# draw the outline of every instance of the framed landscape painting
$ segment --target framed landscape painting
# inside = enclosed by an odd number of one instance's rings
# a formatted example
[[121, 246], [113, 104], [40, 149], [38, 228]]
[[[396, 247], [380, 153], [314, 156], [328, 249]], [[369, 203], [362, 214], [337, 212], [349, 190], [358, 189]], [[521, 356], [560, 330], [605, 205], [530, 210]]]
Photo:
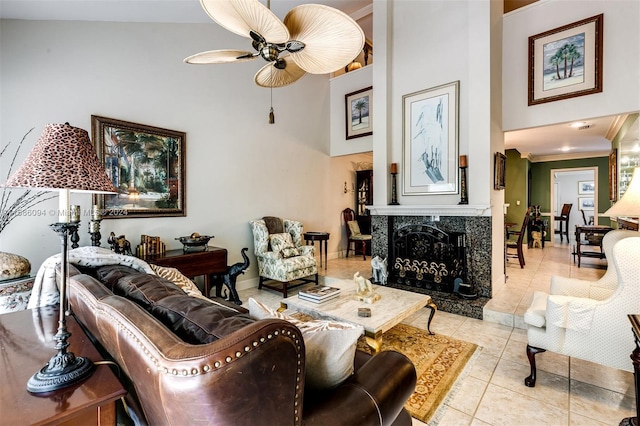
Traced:
[[529, 37], [528, 106], [602, 92], [603, 46], [603, 14], [594, 16]]
[[121, 218], [163, 216], [185, 216], [185, 133], [98, 116], [92, 116], [92, 140], [105, 171], [117, 190], [118, 194], [93, 194], [93, 201], [101, 211], [104, 218]]
[[593, 195], [595, 192], [595, 186], [594, 181], [578, 181], [578, 194], [583, 195]]
[[444, 85], [409, 94], [403, 96], [403, 195], [419, 195], [452, 194], [458, 193], [458, 116], [459, 80]]
[[346, 129], [346, 139], [351, 139], [365, 136], [372, 135], [372, 86], [345, 95]]

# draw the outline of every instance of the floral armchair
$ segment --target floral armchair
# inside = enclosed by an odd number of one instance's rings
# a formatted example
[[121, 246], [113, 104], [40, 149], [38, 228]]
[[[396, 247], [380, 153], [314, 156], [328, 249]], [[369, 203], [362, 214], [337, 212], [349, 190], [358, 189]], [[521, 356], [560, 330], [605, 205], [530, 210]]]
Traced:
[[[254, 239], [254, 253], [257, 260], [259, 271], [259, 289], [264, 287], [282, 292], [284, 298], [288, 297], [288, 289], [310, 282], [318, 283], [318, 274], [317, 263], [314, 256], [314, 246], [303, 244], [303, 226], [301, 222], [287, 219], [282, 220], [283, 232], [269, 233], [265, 219], [251, 220], [250, 223]], [[269, 281], [275, 281], [280, 283], [273, 283]], [[296, 281], [295, 285], [290, 283]]]
[[536, 382], [536, 370], [535, 355], [546, 350], [596, 363], [613, 368], [632, 371], [632, 364], [629, 358], [635, 346], [627, 315], [640, 312], [640, 239], [637, 232], [631, 231], [615, 230], [606, 234], [603, 239], [603, 245], [607, 254], [608, 266], [614, 275], [614, 280], [610, 279], [609, 270], [603, 279], [593, 282], [578, 280], [552, 278], [550, 294], [539, 291], [534, 292], [532, 304], [523, 316], [527, 327], [528, 342], [526, 350], [532, 373], [525, 380], [525, 386], [534, 387]]

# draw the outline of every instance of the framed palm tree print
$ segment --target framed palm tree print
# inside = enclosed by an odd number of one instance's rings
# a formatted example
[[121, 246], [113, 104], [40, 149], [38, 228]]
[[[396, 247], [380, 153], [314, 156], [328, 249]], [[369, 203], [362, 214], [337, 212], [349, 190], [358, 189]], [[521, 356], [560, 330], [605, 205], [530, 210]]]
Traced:
[[528, 106], [602, 92], [603, 48], [603, 14], [594, 16], [529, 37]]
[[92, 115], [92, 140], [99, 158], [114, 186], [118, 190], [118, 194], [93, 194], [93, 201], [101, 211], [103, 218], [121, 218], [163, 216], [185, 216], [185, 145], [186, 133]]
[[346, 125], [346, 140], [365, 136], [372, 135], [372, 86], [368, 87], [345, 95], [345, 109], [346, 115], [345, 119]]

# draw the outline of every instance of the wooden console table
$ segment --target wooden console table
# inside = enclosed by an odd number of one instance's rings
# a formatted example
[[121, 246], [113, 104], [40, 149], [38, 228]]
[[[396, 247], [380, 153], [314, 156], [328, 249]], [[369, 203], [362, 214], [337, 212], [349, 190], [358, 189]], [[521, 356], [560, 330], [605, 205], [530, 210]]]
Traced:
[[[56, 352], [53, 336], [57, 331], [58, 311], [52, 309], [26, 310], [0, 315], [0, 369], [3, 375], [0, 391], [0, 424], [15, 425], [46, 425], [73, 424], [116, 425], [116, 401], [127, 393], [108, 365], [98, 365], [92, 375], [83, 382], [50, 393], [37, 396], [30, 394], [26, 389], [27, 382], [32, 375], [43, 367]], [[103, 359], [73, 316], [68, 316], [66, 323], [68, 330], [71, 334], [69, 351], [95, 362]], [[47, 338], [46, 342], [39, 339], [42, 333]]]
[[200, 276], [204, 276], [204, 293], [206, 297], [210, 297], [210, 293], [212, 281], [212, 275], [221, 275], [227, 273], [227, 250], [219, 247], [208, 246], [205, 251], [197, 252], [186, 252], [182, 249], [167, 250], [164, 254], [147, 256], [142, 257], [146, 262], [161, 266], [177, 268], [184, 275], [190, 278]]
[[[577, 254], [578, 259], [578, 268], [581, 264], [581, 257], [586, 257], [603, 259], [605, 258], [605, 254], [602, 248], [602, 237], [614, 228], [607, 226], [582, 226], [576, 225], [575, 230], [576, 245], [574, 255], [574, 261]], [[598, 247], [599, 251], [585, 249], [589, 247], [593, 248]]]

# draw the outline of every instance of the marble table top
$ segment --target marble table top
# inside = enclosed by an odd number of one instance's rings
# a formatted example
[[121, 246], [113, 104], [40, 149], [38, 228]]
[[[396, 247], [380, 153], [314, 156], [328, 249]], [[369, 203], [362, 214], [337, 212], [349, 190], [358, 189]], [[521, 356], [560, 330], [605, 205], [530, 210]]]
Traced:
[[[432, 303], [429, 295], [402, 290], [384, 286], [373, 285], [374, 291], [380, 295], [382, 299], [370, 304], [355, 299], [356, 285], [352, 280], [337, 280], [327, 284], [341, 289], [340, 296], [321, 303], [316, 303], [303, 300], [296, 295], [283, 299], [282, 303], [288, 308], [316, 317], [362, 325], [368, 334], [374, 334], [383, 333], [399, 323], [407, 317], [422, 308]], [[358, 308], [370, 308], [372, 317], [358, 317]]]

